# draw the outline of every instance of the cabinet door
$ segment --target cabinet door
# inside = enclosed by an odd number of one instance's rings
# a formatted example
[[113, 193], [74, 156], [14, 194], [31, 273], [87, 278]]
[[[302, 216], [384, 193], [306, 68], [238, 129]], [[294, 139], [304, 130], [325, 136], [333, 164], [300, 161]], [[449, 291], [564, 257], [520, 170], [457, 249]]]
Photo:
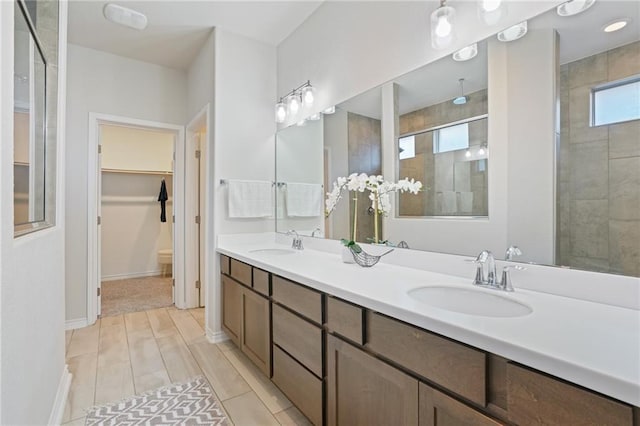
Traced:
[[223, 319], [222, 324], [225, 331], [233, 342], [240, 347], [240, 341], [242, 318], [242, 302], [241, 304], [242, 286], [227, 276], [221, 275], [222, 285], [223, 309]]
[[327, 337], [327, 425], [418, 425], [418, 381], [411, 377], [343, 341], [332, 336]]
[[270, 376], [270, 352], [269, 329], [269, 300], [248, 289], [242, 289], [242, 319], [241, 350], [268, 376]]
[[499, 422], [472, 408], [420, 382], [420, 426], [499, 426], [505, 424]]

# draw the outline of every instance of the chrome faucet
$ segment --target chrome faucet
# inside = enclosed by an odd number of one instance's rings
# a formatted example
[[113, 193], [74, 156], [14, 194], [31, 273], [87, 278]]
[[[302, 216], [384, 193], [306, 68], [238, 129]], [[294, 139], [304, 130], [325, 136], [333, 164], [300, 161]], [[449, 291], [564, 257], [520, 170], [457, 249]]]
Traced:
[[311, 237], [315, 237], [316, 236], [316, 232], [320, 233], [322, 232], [320, 228], [318, 227], [316, 228], [312, 231]]
[[517, 246], [513, 245], [511, 245], [506, 251], [505, 256], [505, 260], [507, 261], [511, 261], [514, 257], [519, 256], [523, 254], [521, 250]]
[[510, 292], [514, 291], [510, 274], [511, 269], [523, 270], [524, 268], [520, 266], [512, 265], [505, 266], [503, 269], [501, 278], [499, 281], [496, 276], [496, 270], [495, 259], [492, 253], [487, 250], [483, 250], [474, 261], [477, 265], [476, 275], [473, 284], [482, 287]]
[[304, 250], [302, 240], [299, 235], [295, 230], [289, 230], [287, 233], [288, 236], [293, 236], [292, 244], [292, 248], [298, 250]]

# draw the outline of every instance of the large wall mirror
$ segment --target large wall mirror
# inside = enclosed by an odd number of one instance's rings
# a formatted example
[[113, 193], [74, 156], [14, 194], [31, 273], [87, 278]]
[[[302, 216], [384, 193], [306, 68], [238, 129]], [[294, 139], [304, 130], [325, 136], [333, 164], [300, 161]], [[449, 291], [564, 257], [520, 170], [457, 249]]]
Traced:
[[[55, 130], [55, 92], [56, 72], [50, 73], [48, 58], [57, 56], [50, 51], [57, 50], [57, 40], [50, 40], [57, 32], [57, 2], [27, 2], [17, 1], [14, 10], [14, 225], [16, 237], [53, 224], [55, 184], [55, 134], [50, 135], [50, 130]], [[40, 37], [39, 33], [47, 34], [44, 40]]]
[[[335, 113], [324, 116], [322, 128], [316, 128], [316, 168], [323, 168], [326, 193], [336, 178], [354, 173], [381, 174], [390, 179], [412, 177], [423, 182], [425, 189], [418, 195], [402, 194], [394, 199], [394, 209], [382, 226], [383, 239], [395, 244], [404, 239], [414, 249], [475, 256], [479, 247], [492, 247], [499, 259], [510, 244], [518, 245], [525, 254], [515, 260], [640, 277], [640, 56], [640, 2], [621, 1], [596, 2], [590, 9], [573, 16], [559, 16], [555, 8], [529, 21], [525, 37], [505, 44], [494, 37], [478, 42], [476, 57], [460, 63], [445, 57], [337, 105]], [[353, 192], [347, 194], [321, 226], [323, 238], [341, 239], [352, 235], [354, 215], [358, 222], [356, 241], [367, 242], [372, 235], [370, 210], [367, 202], [357, 202], [358, 210], [354, 212]], [[626, 17], [626, 26], [616, 31], [605, 31], [606, 26]], [[275, 149], [281, 151], [280, 134], [290, 129], [280, 130]], [[276, 231], [286, 230], [278, 218]], [[278, 153], [277, 174], [283, 165]]]

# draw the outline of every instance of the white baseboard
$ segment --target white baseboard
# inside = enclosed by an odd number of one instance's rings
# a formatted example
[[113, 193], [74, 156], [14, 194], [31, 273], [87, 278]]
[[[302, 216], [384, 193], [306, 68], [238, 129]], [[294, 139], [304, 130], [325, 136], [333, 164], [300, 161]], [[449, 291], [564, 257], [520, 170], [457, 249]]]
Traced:
[[224, 331], [213, 332], [213, 331], [208, 328], [206, 330], [206, 335], [207, 339], [210, 343], [214, 343], [214, 344], [223, 342], [227, 340], [229, 340], [229, 338]]
[[158, 276], [162, 274], [162, 270], [156, 270], [152, 271], [131, 273], [111, 275], [103, 276], [100, 281], [110, 281], [127, 279], [140, 278], [154, 276]]
[[87, 318], [78, 318], [80, 319], [66, 320], [65, 323], [65, 330], [69, 330], [81, 328], [85, 327], [89, 325], [88, 322]]
[[62, 421], [69, 391], [72, 379], [72, 375], [68, 369], [68, 365], [65, 364], [62, 375], [60, 379], [54, 402], [48, 423], [48, 425], [60, 425]]

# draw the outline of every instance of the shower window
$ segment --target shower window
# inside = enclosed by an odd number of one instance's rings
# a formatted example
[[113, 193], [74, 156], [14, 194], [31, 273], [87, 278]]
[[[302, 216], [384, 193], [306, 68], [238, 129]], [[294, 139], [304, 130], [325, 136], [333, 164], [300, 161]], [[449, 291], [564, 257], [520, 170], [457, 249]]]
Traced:
[[592, 125], [595, 126], [605, 125], [627, 121], [640, 119], [640, 74], [630, 78], [609, 83], [592, 89]]
[[460, 124], [442, 128], [434, 131], [433, 134], [433, 153], [435, 154], [464, 149], [469, 148], [469, 126], [467, 122]]

